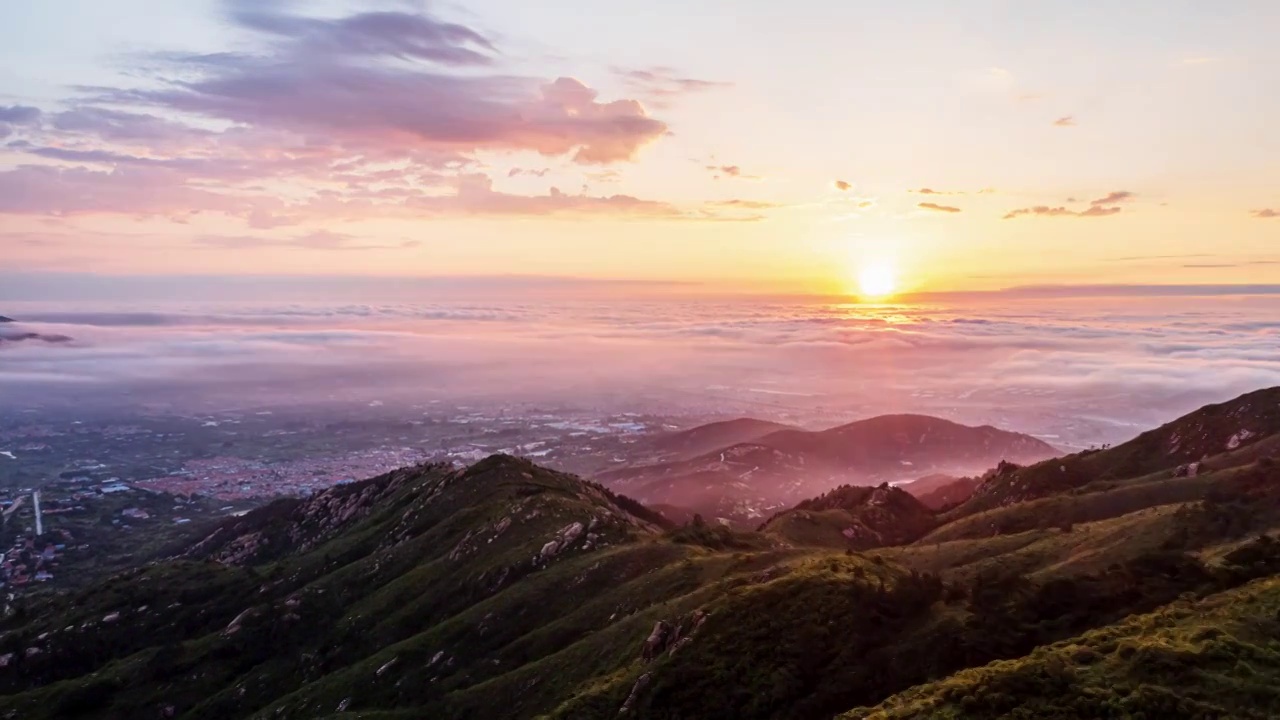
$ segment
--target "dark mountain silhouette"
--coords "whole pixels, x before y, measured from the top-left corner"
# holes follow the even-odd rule
[[[0,323],[11,323],[16,321],[11,318],[4,316],[0,315]]]
[[[48,343],[64,343],[71,342],[72,338],[68,336],[59,334],[45,334],[27,331],[20,331],[12,330],[7,327],[0,330],[0,345],[5,344],[27,341],[40,341]]]

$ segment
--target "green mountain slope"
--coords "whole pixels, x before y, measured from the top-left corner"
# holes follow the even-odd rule
[[[10,603],[0,621],[0,717],[44,718],[461,718],[829,718],[846,711],[853,717],[1264,717],[1274,715],[1272,641],[1280,585],[1280,464],[1272,457],[1273,439],[1260,434],[1203,460],[1195,475],[1139,464],[1136,475],[1085,478],[1069,489],[968,514],[936,514],[899,487],[841,487],[780,514],[753,533],[695,520],[677,528],[644,506],[587,481],[498,455],[465,469],[431,465],[408,468],[225,520],[168,559],[121,572],[80,590]],[[1251,416],[1228,412],[1231,422],[1261,428]],[[1255,701],[1213,698],[1236,691]],[[987,482],[1026,470],[1006,467]]]
[[[794,508],[777,514],[761,526],[761,531],[793,544],[860,550],[904,544],[919,538],[936,526],[937,522],[933,512],[906,491],[885,484],[878,487],[841,486],[815,498],[801,502]]]
[[[840,716],[842,720],[1029,718],[1052,720],[1093,720],[1097,718],[1230,718],[1263,720],[1280,716],[1280,652],[1275,638],[1280,636],[1280,579],[1268,578],[1239,589],[1215,595],[1199,602],[1177,601],[1156,612],[1127,619],[1122,623],[1039,649],[1024,658],[990,664],[894,696],[875,708],[857,709]]]
[[[976,490],[971,498],[948,515],[954,518],[1079,489],[1096,483],[1136,478],[1162,472],[1179,472],[1183,475],[1199,473],[1198,464],[1210,458],[1220,458],[1219,468],[1232,461],[1242,465],[1275,452],[1280,446],[1280,386],[1253,392],[1224,403],[1209,405],[1115,447],[1078,453],[1024,467],[1003,464]]]

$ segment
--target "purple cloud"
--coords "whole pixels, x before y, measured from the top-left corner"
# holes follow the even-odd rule
[[[33,124],[40,119],[42,112],[39,108],[29,106],[14,105],[5,107],[0,105],[0,123],[12,125],[28,125]]]
[[[582,164],[606,164],[631,159],[639,148],[668,132],[666,124],[649,116],[636,100],[599,101],[597,92],[575,79],[563,77],[549,82],[511,75],[456,73],[455,66],[485,66],[495,48],[475,30],[435,19],[427,13],[365,13],[338,19],[317,19],[288,14],[276,6],[266,11],[256,4],[236,2],[230,18],[241,27],[267,37],[271,49],[264,54],[167,55],[175,76],[161,88],[120,90],[98,89],[95,99],[108,103],[146,105],[308,137],[336,139],[353,151],[392,147],[429,147],[467,153],[482,150],[533,150],[546,155],[569,155]]]
[[[496,49],[490,41],[478,32],[461,25],[439,21],[427,15],[405,12],[368,12],[337,19],[309,18],[285,14],[267,3],[235,0],[230,14],[233,20],[243,27],[298,43],[307,54],[333,54],[355,56],[385,56],[408,60],[420,60],[449,65],[482,65],[490,63]]]
[[[55,114],[18,106],[0,108],[0,136],[11,134],[10,121],[37,123],[39,130],[7,147],[37,160],[0,171],[0,213],[63,216],[94,214],[167,217],[181,223],[204,211],[236,217],[259,229],[301,223],[448,214],[616,214],[663,219],[720,219],[706,204],[687,209],[627,195],[592,196],[586,192],[523,196],[495,191],[488,176],[478,174],[477,152],[531,151],[591,166],[624,162],[668,131],[665,123],[650,116],[636,99],[602,100],[596,90],[571,77],[549,80],[492,72],[499,50],[482,32],[417,11],[368,12],[330,19],[297,14],[294,3],[226,2],[231,23],[261,40],[258,50],[199,54],[168,53],[152,56],[152,83],[130,88],[87,87]],[[697,90],[700,83],[656,68],[632,74],[633,79]],[[617,172],[604,168],[588,176],[603,183],[618,179]],[[508,175],[545,176],[549,169],[514,168]],[[723,165],[721,173],[748,179],[737,166]]]
[[[656,106],[665,107],[672,98],[685,95],[732,87],[732,83],[720,81],[711,81],[683,76],[673,69],[668,67],[657,66],[645,69],[637,69],[613,68],[613,72],[633,91],[653,102]]]

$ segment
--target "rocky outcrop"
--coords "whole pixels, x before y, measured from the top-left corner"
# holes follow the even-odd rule
[[[543,562],[555,557],[569,547],[582,536],[586,528],[582,522],[573,522],[561,529],[553,539],[544,544],[540,551],[538,559]]]
[[[692,637],[705,622],[708,616],[705,612],[699,609],[670,623],[659,619],[642,645],[641,660],[649,663],[665,652],[671,654],[692,642]]]
[[[666,646],[667,638],[672,628],[664,621],[660,620],[655,623],[653,630],[643,643],[642,650],[642,658],[644,662],[649,662],[662,653]]]
[[[243,566],[272,559],[277,556],[292,552],[306,552],[367,516],[375,507],[415,479],[445,481],[456,472],[449,466],[431,464],[400,469],[369,480],[329,488],[305,499],[291,498],[281,499],[236,518],[229,518],[203,539],[181,553],[182,557],[211,559],[223,564]]]
[[[632,709],[639,694],[649,683],[651,679],[650,673],[645,673],[638,678],[627,698],[619,710],[619,714],[623,714],[627,713]]]

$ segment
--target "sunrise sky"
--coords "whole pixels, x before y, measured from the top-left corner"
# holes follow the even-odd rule
[[[891,269],[897,291],[973,290],[1044,284],[1256,284],[1280,281],[1280,95],[1274,92],[1280,5],[1271,0],[1126,2],[989,0],[885,2],[662,0],[626,4],[559,0],[474,0],[470,2],[294,3],[259,0],[44,0],[6,6],[0,29],[0,243],[8,273],[356,275],[452,276],[539,275],[604,279],[693,281],[717,287],[852,292],[869,267]]]

